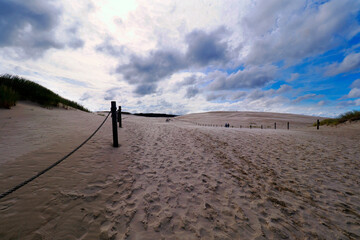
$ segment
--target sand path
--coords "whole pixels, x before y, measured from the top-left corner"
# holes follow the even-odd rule
[[[164,119],[124,116],[124,128],[119,131],[121,148],[112,148],[110,122],[86,145],[70,158],[48,173],[0,202],[0,239],[7,239],[299,239],[357,239],[360,235],[360,191],[359,174],[360,142],[359,127],[352,128],[315,130],[307,128],[293,131],[282,130],[234,129],[203,127],[179,120],[166,123]],[[10,183],[17,182],[53,160],[75,143],[65,138],[61,144],[48,140],[48,145],[17,157],[15,162],[2,163],[0,173],[0,191],[4,191]],[[97,115],[91,126],[95,126],[103,117]],[[22,168],[29,159],[28,170]]]

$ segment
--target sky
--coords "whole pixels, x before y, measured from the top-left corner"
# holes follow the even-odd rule
[[[360,0],[298,0],[294,1],[282,0],[98,0],[0,0],[0,74],[17,75],[41,84],[64,97],[77,102],[93,111],[110,110],[110,101],[115,100],[124,111],[181,114],[212,111],[252,111],[289,113],[333,117],[351,110],[360,110]]]

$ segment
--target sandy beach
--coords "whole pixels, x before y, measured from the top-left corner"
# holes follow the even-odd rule
[[[87,144],[59,165],[19,190],[0,200],[0,239],[231,239],[360,239],[360,123],[345,124],[337,127],[320,127],[319,131],[311,125],[318,118],[289,114],[237,112],[216,112],[180,116],[167,123],[164,118],[147,118],[123,114],[123,128],[119,129],[119,148],[112,148],[111,118]],[[11,110],[0,109],[0,194],[32,176],[64,156],[80,144],[98,127],[105,117],[100,114],[61,109],[47,109],[28,103],[20,103]],[[235,128],[214,127],[198,125],[223,125],[227,122]],[[277,121],[277,130],[273,129],[273,123]],[[290,130],[286,129],[286,122],[290,122]],[[257,127],[249,130],[249,124]]]

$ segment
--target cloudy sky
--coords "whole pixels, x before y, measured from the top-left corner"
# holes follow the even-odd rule
[[[349,110],[360,110],[360,2],[356,0],[299,0],[295,1],[283,0],[133,0],[0,0],[0,74],[6,73],[20,76],[36,82],[67,98],[78,102],[91,110],[109,110],[111,100],[116,100],[127,112],[162,112],[180,114],[221,110],[286,112],[311,115],[334,116]]]

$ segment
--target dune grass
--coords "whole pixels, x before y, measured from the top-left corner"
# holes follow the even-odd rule
[[[55,93],[48,89],[34,82],[21,78],[17,76],[14,76],[7,74],[0,76],[0,107],[5,108],[10,108],[15,105],[17,100],[28,100],[39,104],[45,107],[57,107],[61,104],[77,109],[88,112],[90,111],[81,105],[73,101],[64,98]]]
[[[336,125],[347,122],[347,121],[352,122],[350,121],[355,121],[360,120],[360,111],[353,110],[340,115],[339,117],[335,118],[327,119],[323,119],[325,120],[320,121],[320,125]],[[314,126],[316,126],[316,123],[314,123]]]
[[[11,107],[16,105],[16,101],[18,100],[18,95],[13,89],[8,87],[4,85],[0,85],[0,107],[10,109]]]
[[[360,111],[353,110],[353,111],[348,112],[341,115],[340,115],[339,119],[339,123],[343,123],[347,121],[353,121],[360,120]]]

